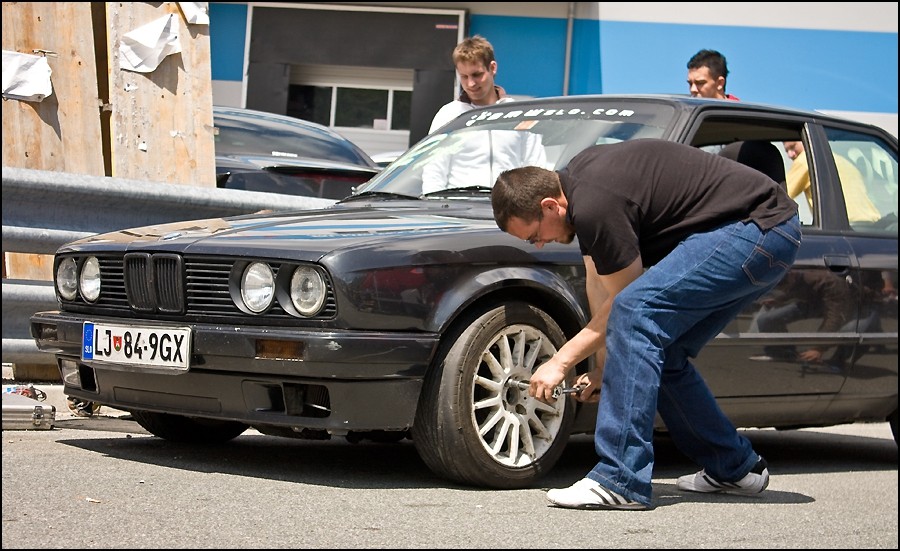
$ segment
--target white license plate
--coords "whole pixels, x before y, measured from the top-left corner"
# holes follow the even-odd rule
[[[109,325],[83,322],[82,359],[97,362],[105,362],[129,365],[162,367],[183,370],[187,370],[189,366],[191,338],[191,329],[184,327],[157,327]]]

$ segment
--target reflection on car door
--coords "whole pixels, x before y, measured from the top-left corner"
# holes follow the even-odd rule
[[[866,217],[848,215],[846,239],[858,259],[859,267],[854,285],[859,294],[860,305],[857,329],[859,341],[853,351],[848,372],[848,378],[841,393],[849,397],[864,395],[873,397],[888,396],[896,392],[898,323],[897,285],[898,279],[897,255],[898,215],[898,162],[895,153],[883,137],[834,127],[825,127],[823,131],[835,162],[846,162],[853,170],[840,170],[840,165],[832,174],[842,179],[838,188],[843,191],[843,201],[849,214],[858,211],[860,203],[867,205],[874,214]],[[848,185],[847,178],[855,179],[853,186]],[[831,407],[843,407],[839,401]]]
[[[726,398],[730,395],[807,395],[810,401],[796,400],[793,404],[800,410],[810,414],[812,408],[825,406],[819,397],[838,392],[842,387],[857,338],[858,294],[853,285],[858,273],[857,263],[849,244],[844,240],[837,241],[843,247],[835,247],[835,238],[814,229],[804,228],[803,242],[793,268],[777,287],[743,312],[724,332],[701,352],[697,362],[716,397]]]
[[[728,414],[738,421],[742,413],[741,396],[770,396],[778,402],[782,416],[791,408],[795,417],[803,418],[824,410],[843,386],[857,350],[859,317],[859,263],[850,242],[832,230],[832,209],[819,209],[819,201],[813,201],[813,216],[805,218],[810,225],[803,225],[803,241],[794,266],[779,286],[741,313],[721,334],[702,350],[697,359],[698,368]],[[802,121],[768,121],[708,116],[694,135],[705,138],[704,143],[711,145],[717,127],[729,136],[721,145],[726,145],[743,134],[755,141],[770,141],[768,150],[782,151],[786,140],[803,140],[809,150],[815,137],[808,134]],[[811,193],[815,199],[833,197],[834,190],[819,190],[817,177],[833,167],[813,165],[810,169]],[[834,178],[824,178],[824,186],[837,185]],[[788,169],[791,160],[784,154],[783,161]]]

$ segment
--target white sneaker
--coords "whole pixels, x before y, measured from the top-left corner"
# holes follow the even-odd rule
[[[757,463],[749,473],[736,482],[724,482],[717,480],[702,470],[696,473],[679,477],[675,486],[680,490],[705,493],[713,493],[718,492],[750,495],[757,494],[765,490],[769,482],[769,475],[766,462],[761,456]]]
[[[568,488],[558,489],[552,489],[547,492],[547,497],[550,503],[559,507],[578,509],[609,509],[636,510],[647,509],[645,505],[634,501],[630,501],[617,493],[606,488],[589,478],[583,478]]]

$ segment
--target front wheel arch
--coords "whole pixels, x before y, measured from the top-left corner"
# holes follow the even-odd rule
[[[459,282],[444,294],[425,322],[426,330],[444,334],[465,323],[466,318],[500,304],[521,301],[523,296],[527,296],[527,302],[543,310],[555,320],[569,337],[574,336],[589,320],[590,314],[585,297],[583,302],[575,289],[556,274],[545,270],[507,268],[503,270],[480,272],[476,278]]]

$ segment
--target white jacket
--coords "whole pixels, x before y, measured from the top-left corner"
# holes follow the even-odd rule
[[[424,168],[422,174],[422,193],[425,194],[446,189],[474,186],[492,187],[501,172],[513,168],[530,165],[545,168],[547,163],[546,153],[542,143],[542,136],[523,130],[483,130],[473,129],[457,133],[451,137],[445,138],[456,140],[455,147],[441,147],[442,154],[433,158]]]
[[[459,115],[475,108],[473,104],[459,100],[455,100],[446,104],[435,114],[429,130],[429,135],[448,122],[454,119]],[[501,103],[515,100],[511,97],[501,97],[496,103]]]

